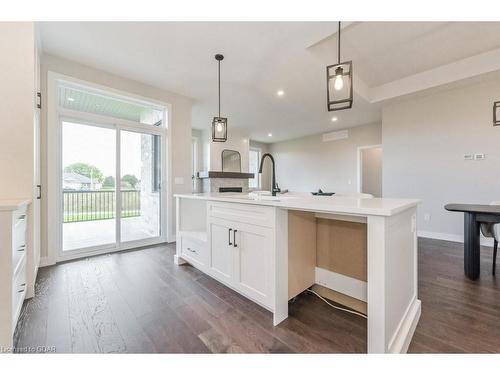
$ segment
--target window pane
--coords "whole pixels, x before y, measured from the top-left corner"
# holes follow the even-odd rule
[[[100,93],[94,92],[89,89],[78,88],[61,85],[59,87],[59,106],[68,109],[77,111],[97,114],[155,126],[163,126],[162,122],[163,118],[163,109],[157,108],[128,100],[120,99]]]
[[[72,122],[62,122],[62,153],[63,225],[63,251],[113,244],[116,240],[115,204],[116,196],[115,185],[116,155],[115,151],[116,137],[115,130],[80,124]]]
[[[249,153],[249,171],[250,173],[254,173],[254,177],[253,179],[249,179],[249,187],[252,188],[260,188],[260,176],[258,172],[259,168],[260,156],[260,151],[256,150],[250,150]]]
[[[155,185],[161,178],[161,168],[155,164],[160,153],[160,137],[154,135],[128,131],[121,131],[120,181],[121,191],[121,242],[151,238],[160,236],[160,192]],[[154,146],[156,138],[157,146]]]

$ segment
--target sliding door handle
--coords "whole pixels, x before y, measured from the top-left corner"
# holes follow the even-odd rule
[[[41,185],[36,185],[37,187],[37,191],[38,189],[36,199],[41,199]]]
[[[228,231],[228,243],[231,247],[232,244],[231,239],[231,234],[232,230],[231,227]]]
[[[238,247],[237,243],[236,242],[236,236],[237,230],[234,230],[233,235],[233,245],[234,247]]]

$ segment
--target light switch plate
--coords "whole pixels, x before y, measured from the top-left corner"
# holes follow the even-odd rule
[[[174,180],[174,184],[179,185],[185,184],[184,183],[184,178],[182,177],[175,177]]]
[[[478,154],[480,153],[476,154],[475,153],[474,158],[476,160],[484,160],[486,156],[485,154]]]
[[[463,157],[464,160],[474,160],[474,155],[472,154],[464,154]]]

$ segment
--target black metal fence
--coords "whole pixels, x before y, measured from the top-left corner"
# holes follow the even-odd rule
[[[111,219],[115,218],[116,204],[116,190],[91,191],[73,190],[63,190],[63,203],[64,223]],[[121,190],[121,217],[135,217],[141,215],[141,203],[140,190]]]

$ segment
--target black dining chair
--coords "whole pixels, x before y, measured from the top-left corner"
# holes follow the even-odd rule
[[[480,228],[482,233],[484,237],[492,238],[494,239],[493,256],[492,274],[495,275],[496,267],[496,261],[498,245],[498,241],[500,240],[500,223],[494,224],[496,223],[481,223]],[[500,201],[494,201],[489,205],[500,205]]]

